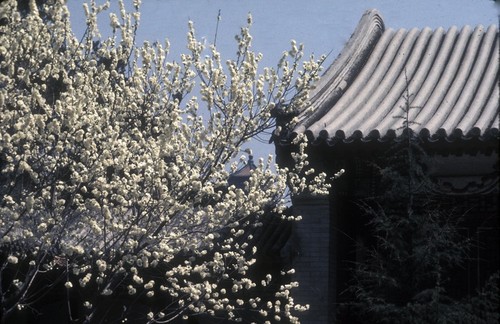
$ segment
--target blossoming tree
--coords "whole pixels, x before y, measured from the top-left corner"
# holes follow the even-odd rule
[[[91,322],[111,316],[102,308],[107,297],[123,300],[122,311],[110,320],[126,321],[132,300],[142,300],[146,307],[137,320],[144,322],[167,322],[194,314],[207,314],[240,321],[244,310],[258,313],[262,322],[283,319],[298,323],[297,313],[307,306],[294,304],[290,291],[297,283],[283,284],[272,300],[264,300],[250,292],[275,280],[269,275],[257,280],[248,275],[257,255],[248,230],[269,214],[283,215],[288,194],[302,191],[323,192],[328,189],[324,175],[307,169],[304,141],[296,154],[297,170],[272,168],[272,159],[260,160],[244,189],[227,185],[228,175],[238,167],[234,160],[244,143],[263,131],[274,127],[272,112],[277,109],[292,112],[307,105],[307,93],[319,72],[321,60],[309,59],[302,63],[302,47],[295,44],[283,56],[276,68],[259,68],[262,55],[252,51],[249,30],[251,18],[238,36],[236,58],[223,61],[215,46],[206,47],[196,38],[193,23],[189,24],[187,39],[188,52],[176,60],[169,59],[169,42],[136,44],[135,35],[139,19],[139,1],[133,1],[135,11],[128,13],[121,2],[119,14],[109,13],[112,36],[104,38],[98,33],[97,14],[106,10],[109,4],[97,5],[93,0],[85,6],[87,29],[82,41],[77,39],[70,28],[69,14],[63,0],[48,0],[42,5],[31,0],[28,12],[19,11],[15,0],[1,2],[0,51],[0,277],[0,315],[5,322],[16,313],[33,310],[38,299],[60,282],[66,291],[69,317],[76,322]],[[45,285],[41,277],[53,279]]]

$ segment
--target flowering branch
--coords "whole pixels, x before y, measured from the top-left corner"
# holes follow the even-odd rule
[[[34,284],[41,275],[59,271],[69,298],[74,290],[82,291],[84,315],[78,319],[84,323],[103,315],[101,302],[107,296],[122,294],[149,299],[156,295],[165,303],[151,302],[151,313],[142,315],[151,322],[168,322],[180,316],[202,313],[234,319],[241,318],[241,309],[254,309],[265,319],[277,316],[298,322],[293,312],[304,308],[295,304],[289,292],[297,284],[287,284],[271,302],[245,297],[259,285],[247,276],[255,261],[257,248],[240,243],[251,235],[245,229],[272,213],[283,216],[289,185],[294,193],[304,190],[323,191],[328,189],[324,175],[317,175],[311,183],[304,178],[305,162],[296,170],[279,169],[271,171],[272,159],[261,161],[243,189],[227,185],[232,160],[248,140],[275,125],[270,113],[278,105],[294,111],[308,104],[307,92],[319,74],[321,60],[310,59],[301,65],[302,47],[293,43],[276,68],[259,68],[263,54],[252,52],[250,31],[251,17],[238,36],[236,60],[223,61],[214,44],[207,48],[196,39],[193,23],[189,24],[187,54],[180,55],[180,62],[168,60],[169,43],[134,43],[139,21],[139,1],[134,1],[134,13],[127,13],[121,0],[119,14],[110,13],[111,37],[101,38],[96,15],[109,7],[109,1],[99,7],[94,0],[85,5],[87,31],[81,43],[71,31],[68,11],[62,0],[52,0],[41,6],[30,0],[30,12],[22,16],[12,0],[2,2],[2,14],[10,18],[7,24],[0,26],[0,196],[2,265],[0,269],[2,280],[13,270],[15,282],[1,286],[1,305],[4,319],[15,310],[34,306],[33,298],[40,287]],[[29,272],[18,271],[22,264],[29,264]],[[304,161],[303,149],[296,158]],[[233,287],[228,295],[226,285]]]

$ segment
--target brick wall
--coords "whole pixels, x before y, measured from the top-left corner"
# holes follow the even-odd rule
[[[330,307],[329,302],[330,275],[329,262],[330,240],[330,217],[328,197],[314,197],[309,196],[295,198],[293,202],[294,209],[294,213],[302,216],[302,220],[296,224],[295,231],[295,236],[299,244],[299,254],[294,263],[295,272],[294,279],[300,283],[299,287],[295,292],[295,300],[297,303],[310,305],[310,310],[304,313],[301,317],[301,323],[316,324],[331,323],[331,318],[329,318]]]

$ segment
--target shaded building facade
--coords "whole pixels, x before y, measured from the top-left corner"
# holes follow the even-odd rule
[[[310,95],[311,110],[296,113],[299,121],[293,129],[285,129],[275,139],[278,162],[283,165],[291,165],[290,152],[295,151],[290,139],[299,134],[305,134],[310,142],[308,153],[313,168],[326,172],[331,176],[341,169],[347,170],[341,178],[334,180],[331,193],[324,197],[301,196],[294,199],[294,210],[304,216],[296,231],[300,249],[294,265],[301,285],[296,301],[311,304],[310,312],[304,316],[304,323],[330,323],[335,321],[337,305],[346,301],[343,293],[352,278],[352,265],[363,258],[363,246],[369,238],[366,222],[358,206],[360,199],[374,196],[379,188],[379,178],[373,164],[376,159],[383,159],[392,146],[404,139],[404,120],[410,123],[411,130],[428,156],[425,169],[434,183],[441,208],[452,208],[455,213],[464,215],[463,231],[475,241],[475,248],[461,278],[460,291],[465,294],[474,292],[491,273],[499,270],[498,168],[499,118],[499,35],[497,26],[486,27],[481,26],[432,30],[428,28],[407,30],[386,28],[380,13],[370,9],[363,16],[345,48],[320,79]],[[400,118],[406,105],[408,114]]]

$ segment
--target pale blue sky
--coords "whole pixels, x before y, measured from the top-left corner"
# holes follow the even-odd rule
[[[304,44],[308,52],[321,54],[333,51],[333,59],[339,52],[352,33],[364,11],[371,8],[377,8],[381,13],[387,26],[393,28],[431,27],[431,28],[482,24],[487,25],[498,23],[498,13],[492,0],[425,0],[419,1],[391,0],[215,0],[143,0],[141,23],[138,40],[161,40],[168,37],[176,54],[184,49],[188,19],[194,20],[198,35],[206,37],[208,41],[212,41],[215,33],[216,19],[220,8],[222,17],[219,28],[218,45],[223,53],[230,56],[234,51],[233,37],[238,31],[239,27],[245,24],[247,12],[251,12],[254,19],[253,33],[255,49],[263,53],[268,64],[272,64],[288,46],[291,39]],[[68,0],[75,28],[79,33],[83,32],[83,21],[82,0]]]
[[[218,12],[220,8],[222,18],[220,22],[217,44],[224,57],[233,57],[235,52],[234,36],[246,22],[247,13],[252,12],[254,23],[251,32],[254,38],[254,49],[264,54],[263,65],[275,65],[283,50],[288,49],[291,39],[304,44],[307,53],[324,54],[332,52],[326,63],[328,66],[338,54],[348,40],[365,10],[376,7],[383,16],[386,27],[393,28],[422,28],[427,26],[433,28],[481,24],[485,26],[498,23],[498,12],[493,1],[489,0],[422,0],[418,1],[394,0],[169,0],[143,0],[141,18],[141,24],[138,34],[138,40],[162,40],[168,37],[172,46],[172,59],[177,59],[179,53],[183,52],[186,44],[187,20],[194,21],[198,35],[212,42],[214,37]],[[83,34],[84,23],[82,6],[83,0],[68,0],[75,32],[79,35]],[[256,143],[252,145],[256,156],[265,156],[274,150],[273,146]],[[107,14],[103,18],[107,27]]]

